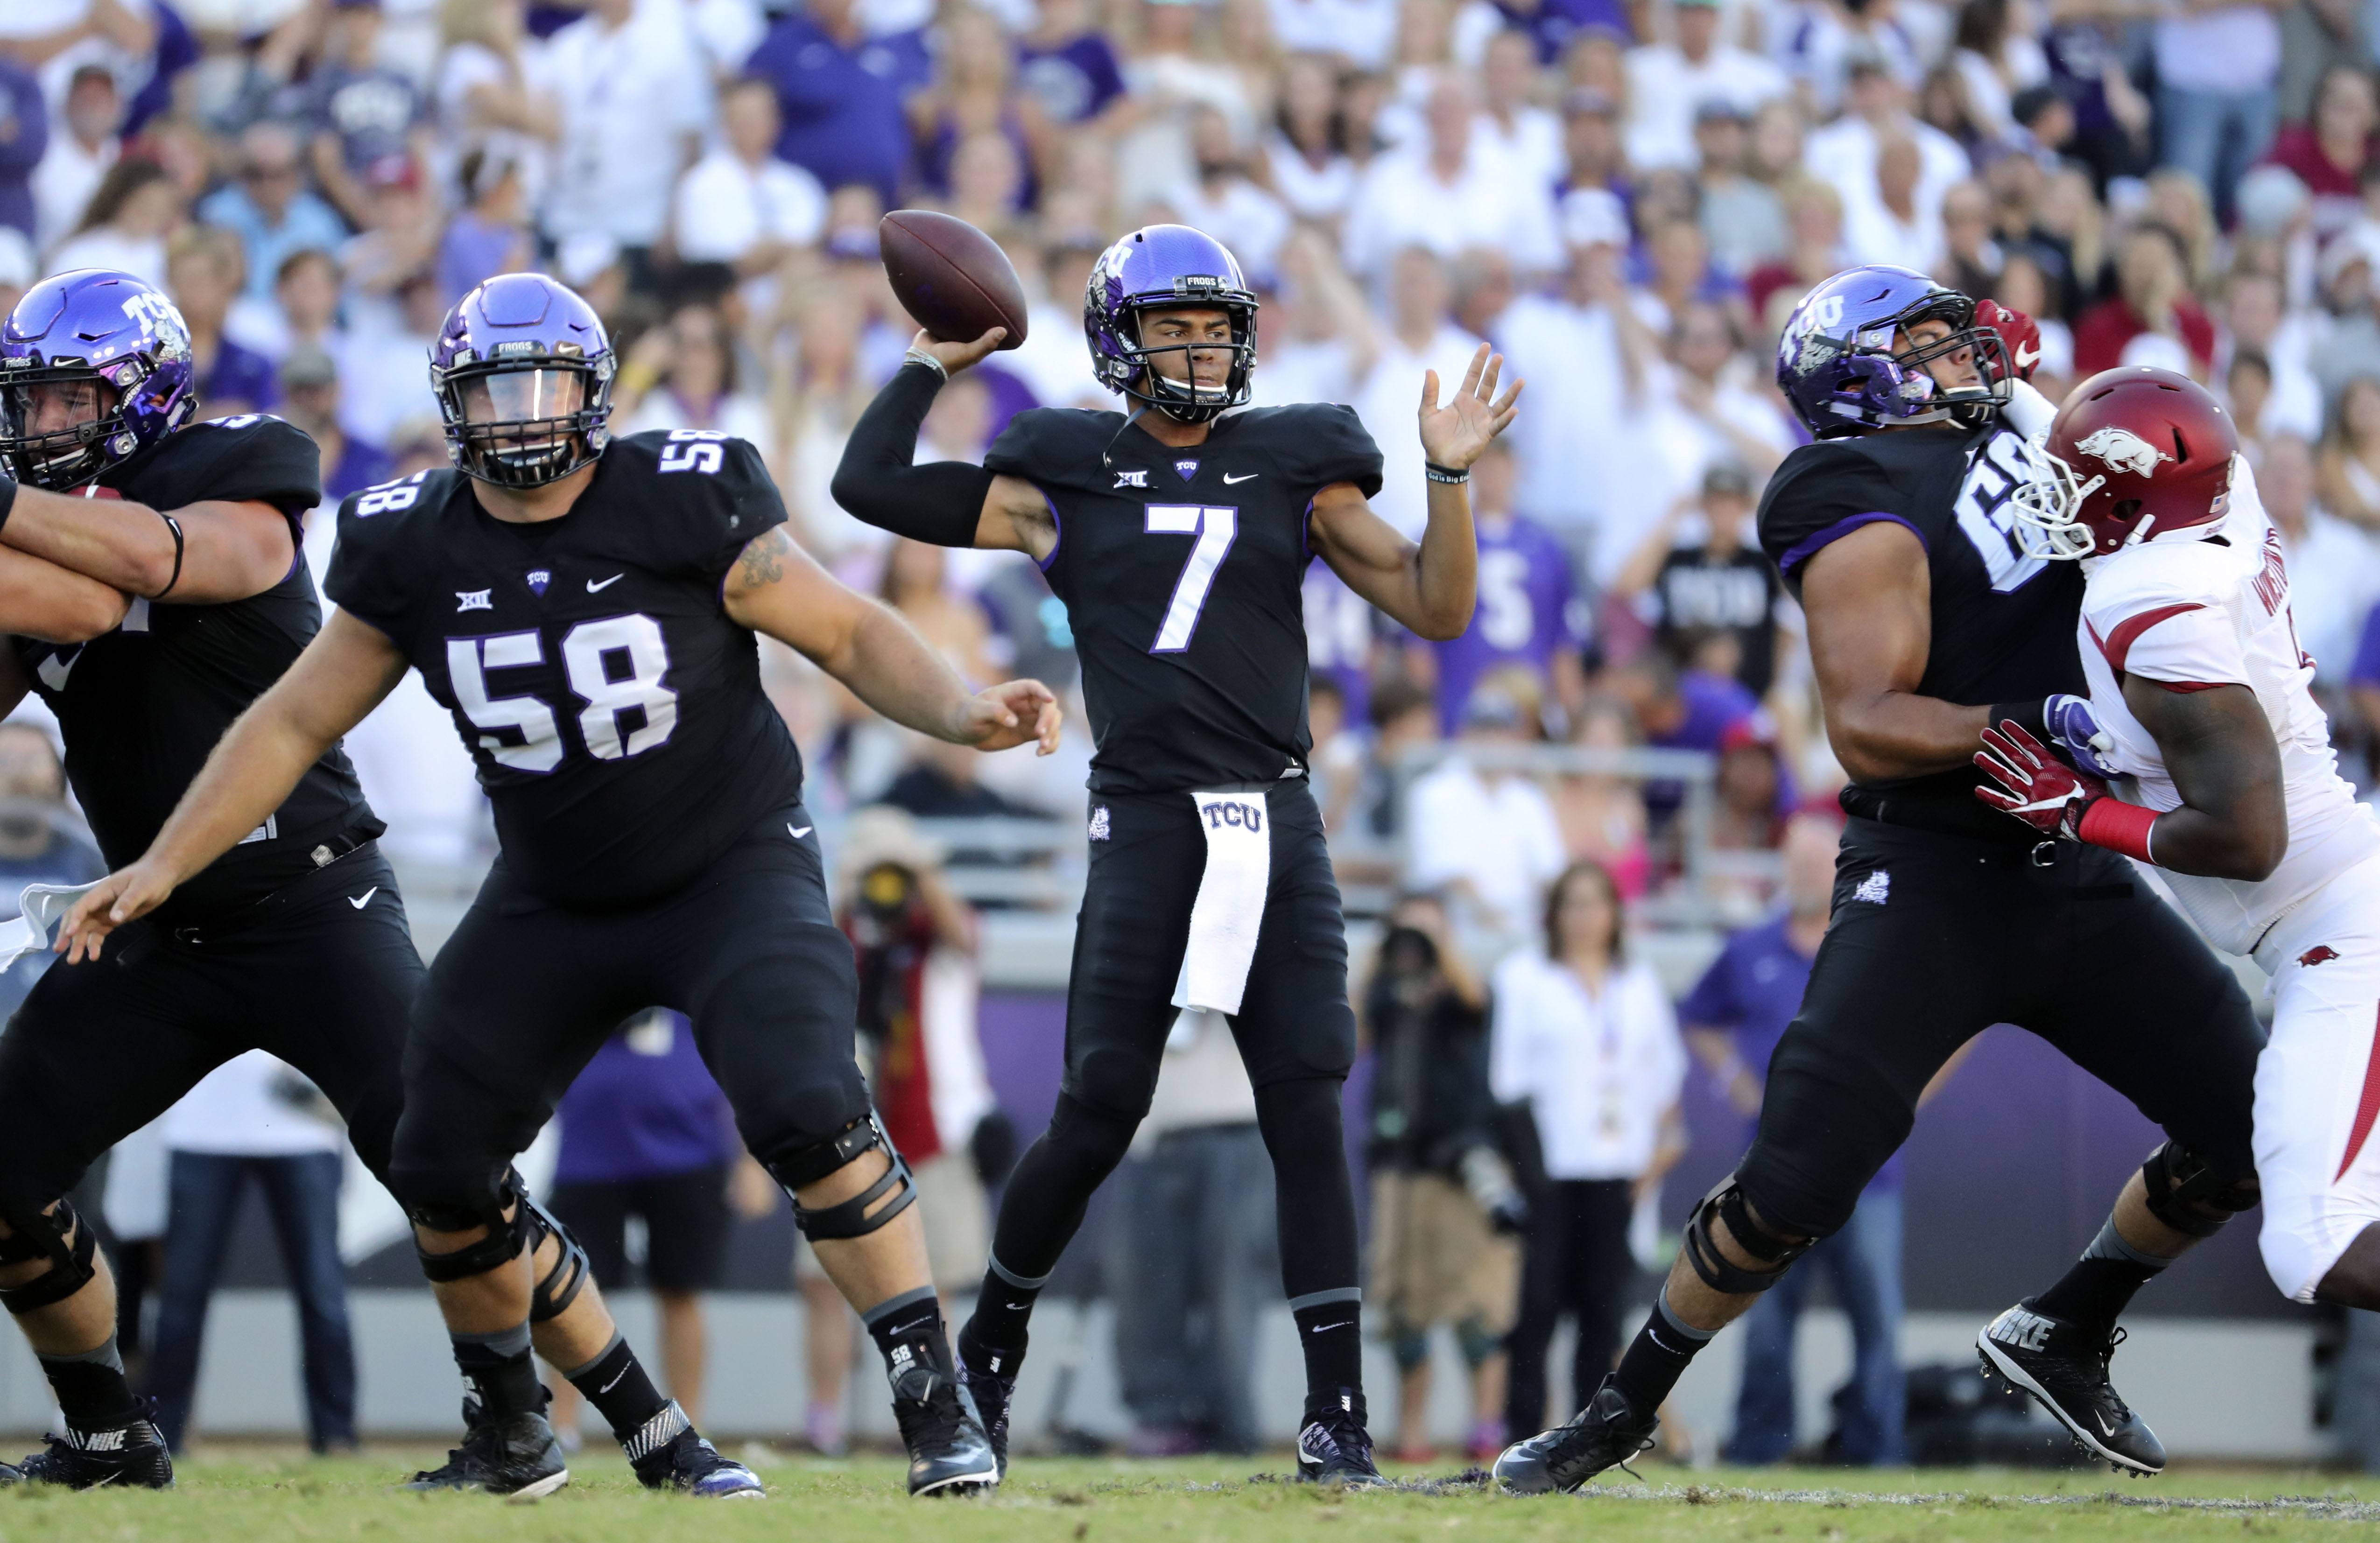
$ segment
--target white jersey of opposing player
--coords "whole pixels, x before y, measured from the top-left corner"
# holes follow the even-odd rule
[[[2120,682],[2128,673],[2188,691],[2234,683],[2251,688],[2270,723],[2281,755],[2289,838],[2283,862],[2267,879],[2255,883],[2165,872],[2161,875],[2185,911],[2217,946],[2246,955],[2277,919],[2336,875],[2380,850],[2380,825],[2338,772],[2325,716],[2310,691],[2315,662],[2300,649],[2289,604],[2289,579],[2279,538],[2266,517],[2244,457],[2236,461],[2228,513],[2202,537],[2194,528],[2147,540],[2086,562],[2087,582],[2079,642],[2095,712],[2116,743],[2110,762],[2124,777],[2115,790],[2128,801],[2163,813],[2181,804],[2155,741],[2125,704]]]

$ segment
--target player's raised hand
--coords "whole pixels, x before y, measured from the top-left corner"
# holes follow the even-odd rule
[[[994,327],[972,342],[949,342],[936,339],[921,329],[913,339],[910,351],[931,356],[941,363],[947,374],[953,374],[979,361],[995,350],[1007,335],[1006,328]]]
[[[164,865],[145,858],[105,877],[79,898],[61,922],[52,951],[65,953],[68,965],[101,957],[102,941],[115,928],[151,911],[170,896],[176,886],[174,874]]]
[[[1457,470],[1468,468],[1516,416],[1516,401],[1525,382],[1518,380],[1500,397],[1496,393],[1504,360],[1483,343],[1474,355],[1460,387],[1443,406],[1439,403],[1439,380],[1436,370],[1426,371],[1419,411],[1420,438],[1427,458],[1433,464]]]
[[[1051,691],[1040,681],[1029,679],[1008,681],[988,688],[968,699],[966,718],[956,740],[985,752],[1002,750],[1028,742],[1038,742],[1038,755],[1050,755],[1059,747],[1063,711]]]

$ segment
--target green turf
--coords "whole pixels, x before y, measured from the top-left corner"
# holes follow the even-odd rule
[[[1160,1463],[1023,1460],[997,1500],[912,1502],[901,1493],[899,1465],[877,1456],[835,1463],[749,1453],[774,1493],[767,1503],[699,1503],[640,1492],[611,1453],[585,1457],[570,1487],[543,1502],[514,1506],[476,1496],[408,1496],[392,1489],[406,1470],[437,1454],[394,1447],[346,1461],[229,1448],[185,1461],[175,1493],[0,1491],[0,1540],[243,1543],[357,1538],[370,1543],[607,1543],[650,1539],[836,1543],[1247,1543],[1295,1536],[1378,1543],[1449,1537],[1634,1543],[1640,1539],[1950,1540],[2367,1537],[2380,1518],[2380,1482],[2317,1473],[2185,1469],[2154,1481],[2117,1482],[2102,1472],[1685,1470],[1647,1464],[1649,1489],[1626,1481],[1585,1496],[1519,1501],[1446,1483],[1433,1492],[1339,1494],[1266,1478],[1283,1460],[1201,1460]],[[1445,1480],[1454,1465],[1397,1477]]]

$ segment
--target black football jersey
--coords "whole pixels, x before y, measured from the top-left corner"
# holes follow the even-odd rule
[[[1917,693],[1965,705],[2035,700],[2056,693],[2087,693],[2074,639],[2084,580],[2079,564],[2027,556],[2018,544],[2010,496],[2028,476],[2021,436],[1997,423],[1975,430],[1929,427],[1813,443],[1791,452],[1768,484],[1758,515],[1761,542],[1798,599],[1802,564],[1831,540],[1866,524],[1888,520],[1909,527],[1925,546],[1930,577],[1931,648]],[[2010,840],[2030,839],[2023,828],[1973,798],[1977,773],[1962,768],[1893,782],[1851,785],[1841,802],[1853,814],[1874,816],[1885,803],[1922,799],[1927,805],[1925,823]]]
[[[18,668],[61,723],[67,777],[107,862],[118,868],[142,854],[231,722],[280,677],[319,629],[322,614],[311,574],[298,553],[303,515],[320,500],[318,450],[308,435],[276,417],[258,415],[188,426],[102,475],[98,481],[124,498],[165,512],[203,500],[259,500],[276,506],[291,520],[292,569],[277,585],[253,597],[226,604],[179,605],[136,598],[117,630],[79,645],[59,645],[23,637],[10,639]],[[318,760],[267,823],[176,893],[173,916],[195,916],[260,898],[315,865],[310,853],[328,838],[377,836],[381,829],[342,751],[335,746]]]
[[[1106,793],[1160,792],[1269,781],[1305,769],[1311,742],[1306,716],[1308,659],[1300,583],[1309,561],[1307,511],[1321,488],[1350,481],[1369,496],[1381,486],[1381,453],[1349,407],[1301,404],[1250,410],[1219,419],[1204,444],[1175,450],[1116,413],[1049,408],[1018,414],[985,457],[989,469],[1034,482],[1050,502],[1059,544],[1044,566],[1051,589],[1064,604],[1082,665],[1087,708],[1096,745],[1089,787]]]
[[[686,886],[763,814],[799,799],[801,758],[782,718],[761,691],[756,636],[726,616],[722,591],[730,568],[747,542],[786,520],[785,509],[755,448],[714,432],[657,431],[613,440],[569,512],[538,524],[501,522],[482,510],[465,474],[439,469],[352,495],[344,503],[326,588],[336,605],[389,635],[452,717],[492,802],[504,861],[516,881],[552,904],[578,910],[638,905]]]

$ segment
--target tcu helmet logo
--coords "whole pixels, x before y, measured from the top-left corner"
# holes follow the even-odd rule
[[[2080,441],[2076,447],[2078,453],[2097,458],[2112,470],[2146,477],[2153,476],[2157,464],[2173,459],[2136,434],[2119,427],[2107,427],[2095,431]]]

